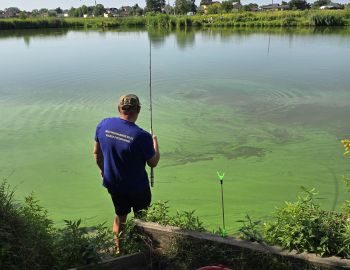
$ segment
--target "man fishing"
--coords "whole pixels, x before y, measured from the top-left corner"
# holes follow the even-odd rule
[[[116,252],[119,252],[119,245],[118,236],[132,207],[135,217],[140,217],[143,211],[149,207],[151,200],[151,193],[147,173],[145,169],[146,163],[152,168],[157,166],[160,156],[157,138],[151,129],[152,135],[139,127],[135,124],[141,109],[141,105],[137,96],[132,94],[128,94],[120,97],[118,107],[119,117],[109,118],[104,119],[97,125],[94,146],[94,156],[103,180],[103,186],[106,187],[111,196],[115,209],[116,214],[113,224],[113,231],[116,238]]]

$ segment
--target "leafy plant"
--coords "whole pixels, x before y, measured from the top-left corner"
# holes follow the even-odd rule
[[[57,265],[57,268],[62,269],[98,262],[100,259],[97,251],[94,246],[91,242],[86,229],[87,228],[81,227],[81,220],[75,221],[65,220],[66,226],[62,229],[58,230],[56,239],[55,244],[56,257],[59,258]]]
[[[123,255],[150,250],[152,246],[152,240],[146,235],[137,227],[133,221],[133,219],[129,219],[123,226],[123,229],[118,236],[121,249],[119,255]]]
[[[213,233],[218,235],[224,238],[228,236],[228,235],[227,231],[223,228],[219,227],[218,230],[215,231],[214,229]]]
[[[297,201],[293,203],[285,202],[285,205],[277,210],[274,216],[274,221],[265,224],[265,234],[266,240],[272,244],[277,244],[290,250],[294,249],[300,252],[306,251],[322,255],[338,255],[343,257],[347,257],[350,251],[344,245],[346,232],[347,216],[341,213],[330,212],[321,209],[319,204],[315,203],[314,197],[317,193],[314,189],[308,190],[303,188],[302,196],[299,196]]]
[[[238,222],[244,223],[243,224],[243,225],[239,230],[240,233],[242,238],[249,241],[261,242],[263,241],[263,237],[261,233],[261,221],[252,221],[252,220],[248,214],[246,216],[246,220],[239,220]]]
[[[346,156],[350,156],[350,139],[344,139],[342,140],[341,141],[342,145],[343,143],[344,149],[344,155]]]
[[[160,201],[153,203],[150,207],[146,212],[144,218],[145,221],[156,222],[162,225],[167,225],[176,226],[185,229],[199,231],[205,231],[203,224],[195,214],[195,211],[177,211],[174,216],[169,215],[169,210],[168,201]]]
[[[205,231],[203,224],[195,214],[195,213],[194,209],[193,211],[183,211],[181,212],[177,211],[175,216],[172,217],[169,223],[169,225],[176,226],[184,229],[196,231]]]
[[[27,197],[24,204],[20,204],[14,200],[14,192],[9,186],[5,180],[0,185],[0,269],[51,269],[53,257],[50,251],[52,250],[53,230],[52,223],[47,217],[47,212],[42,209],[32,195]]]
[[[54,228],[53,223],[48,217],[47,211],[41,207],[33,194],[26,197],[23,203],[16,202],[14,199],[14,192],[9,186],[5,180],[0,186],[0,269],[31,269],[35,270],[40,269],[65,269],[100,261],[104,254],[109,251],[114,244],[112,234],[102,223],[94,228],[89,229],[81,226],[81,220],[75,221],[65,221],[66,226],[60,229]]]
[[[145,215],[144,217],[145,221],[156,222],[157,222],[163,225],[168,225],[170,222],[169,210],[168,201],[162,202],[164,201],[157,201],[151,205],[147,211],[145,211]]]

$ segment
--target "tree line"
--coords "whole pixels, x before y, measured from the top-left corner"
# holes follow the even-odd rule
[[[237,10],[242,11],[259,11],[259,5],[255,3],[251,3],[242,5],[239,0],[225,0],[220,3],[220,2],[209,0],[201,0],[199,7],[195,4],[195,0],[175,0],[173,7],[172,5],[166,4],[165,0],[146,0],[146,6],[143,8],[136,4],[133,6],[126,6],[118,8],[106,8],[101,4],[90,6],[83,5],[77,8],[72,7],[68,10],[62,10],[59,6],[58,8],[49,10],[45,8],[39,9],[35,9],[30,12],[25,11],[15,7],[8,8],[3,11],[0,10],[0,17],[15,17],[23,19],[30,17],[60,17],[64,16],[75,17],[99,17],[106,16],[110,17],[127,16],[141,16],[150,13],[162,13],[178,15],[189,14],[215,14],[236,12]],[[291,0],[288,2],[282,0],[281,5],[277,4],[277,6],[282,6],[286,9],[295,10],[318,9],[322,6],[332,5],[331,0],[317,0],[311,4],[304,0]],[[350,9],[350,4],[336,4],[340,8]]]

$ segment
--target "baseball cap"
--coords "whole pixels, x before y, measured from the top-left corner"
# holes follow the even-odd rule
[[[120,97],[119,104],[120,108],[124,110],[137,108],[137,107],[141,105],[139,101],[139,99],[136,95],[132,94],[127,94]]]

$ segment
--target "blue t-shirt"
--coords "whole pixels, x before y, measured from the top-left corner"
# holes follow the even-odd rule
[[[99,143],[103,153],[104,159],[104,170],[103,185],[110,191],[142,190],[149,187],[148,175],[145,169],[146,161],[155,155],[155,151],[153,146],[153,142],[151,134],[143,130],[134,123],[118,118],[106,118],[99,123],[96,129],[95,141]]]

